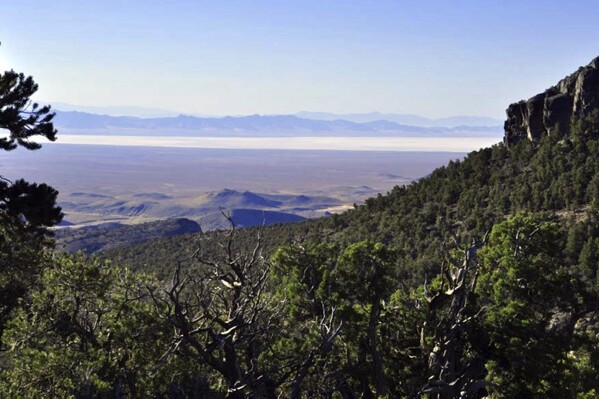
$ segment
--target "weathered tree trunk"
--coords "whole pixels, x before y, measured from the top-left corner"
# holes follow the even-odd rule
[[[382,357],[378,351],[377,332],[377,325],[379,320],[381,309],[380,301],[378,300],[372,305],[369,317],[369,322],[367,330],[367,348],[372,359],[371,365],[374,387],[375,385],[375,397],[385,396],[388,392],[388,387],[384,370]]]
[[[437,293],[434,297],[428,299],[432,316],[427,323],[436,328],[434,335],[435,344],[429,355],[429,378],[427,384],[421,389],[419,396],[426,395],[430,398],[439,399],[449,399],[462,397],[462,392],[468,392],[467,397],[474,397],[484,389],[484,381],[480,379],[484,366],[476,358],[466,363],[464,359],[464,352],[465,342],[464,329],[467,323],[476,316],[467,317],[466,312],[468,296],[476,289],[476,271],[471,270],[476,267],[473,260],[476,254],[476,250],[482,246],[485,241],[483,243],[475,244],[466,251],[463,264],[459,266],[453,275],[449,276],[449,290]],[[446,314],[439,319],[433,316],[441,311],[447,306]]]

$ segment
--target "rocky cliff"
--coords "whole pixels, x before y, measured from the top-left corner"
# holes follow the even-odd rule
[[[585,116],[594,109],[599,108],[599,56],[588,65],[580,68],[574,73],[561,80],[558,84],[539,94],[525,101],[521,101],[510,105],[506,111],[507,119],[504,125],[505,133],[504,141],[508,146],[524,139],[534,141],[539,139],[544,134],[548,133],[553,129],[558,128],[567,134],[572,118]]]

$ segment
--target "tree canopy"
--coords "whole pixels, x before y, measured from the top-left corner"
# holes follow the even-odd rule
[[[22,179],[12,181],[0,175],[0,334],[9,315],[35,283],[37,277],[52,256],[50,252],[51,248],[45,237],[48,232],[47,228],[54,225],[62,220],[62,210],[56,205],[57,191],[44,183],[30,183]],[[0,74],[0,133],[6,135],[0,139],[0,149],[10,151],[20,147],[30,150],[40,149],[40,144],[30,140],[36,137],[42,137],[52,141],[56,140],[56,131],[52,125],[53,114],[48,106],[40,107],[35,103],[31,103],[30,97],[35,93],[38,87],[32,78],[12,71],[8,71]]]
[[[20,146],[28,150],[35,150],[41,148],[40,144],[30,139],[37,137],[42,137],[52,141],[56,140],[56,130],[53,125],[52,120],[55,114],[50,112],[50,106],[40,106],[36,103],[32,103],[30,98],[37,91],[38,87],[31,76],[27,77],[21,73],[17,73],[11,70],[0,74],[0,132],[7,132],[9,136],[0,138],[0,149],[11,152]],[[0,209],[2,218],[10,218],[12,224],[20,224],[25,228],[32,230],[52,226],[62,220],[62,214],[56,203],[57,191],[45,184],[31,184],[22,179],[12,182],[3,177],[0,181]]]

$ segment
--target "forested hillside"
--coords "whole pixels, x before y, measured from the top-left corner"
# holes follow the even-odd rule
[[[419,392],[445,392],[447,397],[457,397],[456,389],[487,387],[467,397],[479,397],[485,390],[494,397],[566,396],[573,392],[585,392],[594,397],[598,379],[588,373],[596,369],[595,328],[599,250],[598,208],[599,204],[599,121],[596,112],[574,123],[568,135],[555,131],[535,142],[525,140],[508,148],[503,144],[469,154],[463,161],[455,161],[407,187],[397,187],[387,195],[367,200],[365,205],[335,217],[265,229],[263,243],[267,254],[277,252],[273,259],[273,280],[290,307],[288,324],[299,326],[326,315],[325,303],[344,323],[337,339],[340,346],[335,365],[327,364],[330,379],[318,379],[306,385],[315,388],[307,397],[326,396],[326,392],[315,389],[326,386],[347,398],[357,395],[412,397]],[[192,259],[201,242],[205,254],[217,253],[215,242],[226,240],[224,232],[210,237],[177,237],[108,253],[116,262],[166,275],[180,259]],[[236,232],[237,251],[247,252],[258,231],[253,229]],[[450,360],[454,375],[430,359],[435,356],[449,356],[448,351],[457,351]],[[484,248],[480,259],[471,260],[477,248]],[[476,270],[472,276],[465,273],[469,268]],[[303,332],[294,337],[302,342]],[[528,353],[518,353],[524,345]]]
[[[58,242],[57,247],[72,253],[83,250],[90,254],[110,248],[113,246],[125,246],[135,244],[160,237],[161,238],[169,237],[187,233],[197,233],[201,230],[199,225],[195,222],[191,220],[183,218],[178,218],[154,222],[144,223],[137,226],[122,225],[118,223],[110,223],[83,227],[75,229],[69,228],[64,228],[54,232],[54,236]]]
[[[341,215],[299,223],[248,229],[232,229],[203,235],[177,236],[104,252],[109,261],[78,255],[58,254],[45,237],[46,227],[59,221],[60,211],[54,207],[55,192],[45,187],[45,214],[36,213],[25,195],[12,196],[8,184],[2,212],[2,293],[1,315],[0,390],[1,397],[256,398],[525,398],[532,397],[593,398],[599,395],[599,110],[579,106],[566,129],[559,125],[472,153],[407,186],[401,186]],[[3,74],[2,111],[18,118],[25,102],[10,105],[10,81]],[[14,140],[23,145],[18,124],[12,124]],[[573,94],[586,104],[594,97]],[[524,117],[517,120],[531,132]],[[53,137],[53,128],[40,132]]]
[[[398,186],[385,196],[368,199],[364,205],[339,215],[295,224],[280,225],[266,229],[266,245],[273,249],[279,245],[296,241],[323,241],[345,245],[364,239],[374,240],[394,247],[399,250],[404,265],[414,283],[422,282],[427,273],[436,274],[448,248],[468,245],[475,239],[480,238],[496,223],[519,211],[538,212],[563,218],[580,215],[598,207],[599,189],[599,143],[595,132],[599,131],[596,112],[588,118],[574,123],[571,134],[565,137],[558,132],[544,137],[538,142],[524,141],[509,149],[503,143],[471,153],[462,161],[457,160],[435,171],[429,176],[407,186]],[[142,264],[159,272],[164,266],[163,259],[175,260],[185,254],[180,249],[193,250],[196,235],[155,240],[136,248],[120,248],[109,252],[106,256],[137,268]],[[252,241],[256,230],[248,229],[240,233],[240,241]]]

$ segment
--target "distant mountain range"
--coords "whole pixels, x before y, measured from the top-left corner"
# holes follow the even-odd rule
[[[131,116],[143,118],[174,117],[180,114],[179,112],[158,108],[145,107],[125,106],[81,106],[60,102],[47,103],[54,109],[71,112],[73,111],[105,115],[114,116]]]
[[[386,113],[375,112],[363,113],[351,113],[337,114],[333,113],[301,111],[294,114],[289,114],[303,119],[322,120],[330,121],[339,119],[358,123],[372,122],[384,120],[402,125],[418,127],[447,127],[470,126],[503,126],[503,120],[488,117],[474,116],[454,116],[435,119],[412,114]],[[81,106],[60,102],[51,102],[52,108],[67,112],[79,112],[111,116],[128,116],[142,118],[160,118],[177,117],[183,113],[159,108],[128,106]],[[188,114],[194,117],[219,119],[223,116],[194,114]]]
[[[247,136],[282,137],[302,135],[313,136],[387,136],[404,137],[408,136],[439,137],[445,136],[464,137],[502,137],[503,131],[500,125],[482,126],[423,127],[401,124],[393,121],[382,119],[359,122],[341,119],[312,119],[291,115],[255,115],[235,117],[209,118],[180,115],[176,117],[144,118],[129,116],[113,116],[74,111],[59,111],[55,119],[55,124],[63,133],[82,134],[147,135],[162,136],[167,135],[190,136]],[[489,122],[484,118],[478,122]],[[366,118],[368,114],[359,114]]]
[[[487,117],[473,116],[457,116],[435,119],[428,118],[417,115],[408,114],[382,113],[377,112],[365,113],[341,114],[337,114],[318,112],[311,112],[304,111],[294,114],[299,117],[316,120],[336,120],[340,119],[360,123],[370,122],[384,120],[400,124],[421,127],[448,127],[471,126],[503,126],[502,120]]]

